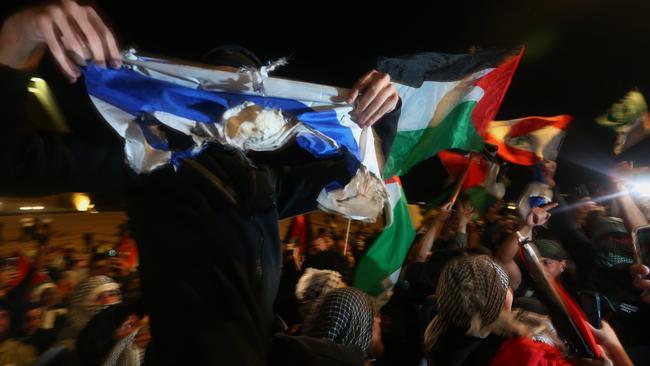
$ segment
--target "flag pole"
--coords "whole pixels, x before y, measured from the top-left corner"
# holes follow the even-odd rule
[[[453,207],[457,199],[468,176],[469,171],[474,157],[473,153],[470,153],[467,166],[466,167],[462,175],[458,181],[457,182],[453,192],[449,201],[450,203],[451,201],[451,206]]]
[[[349,235],[351,226],[351,218],[349,218],[348,221],[346,233],[344,249],[343,254],[346,255],[347,251]]]

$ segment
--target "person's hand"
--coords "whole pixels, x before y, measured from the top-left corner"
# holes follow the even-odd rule
[[[439,209],[437,214],[432,222],[433,226],[437,225],[441,225],[448,221],[450,219],[452,212],[452,208],[453,204],[451,202],[447,202],[442,206]]]
[[[456,214],[460,223],[465,225],[470,222],[472,218],[476,211],[471,205],[470,201],[465,201],[458,205],[458,208]]]
[[[545,225],[548,221],[552,215],[548,211],[558,206],[558,203],[550,203],[543,206],[537,207],[532,208],[528,214],[525,221],[526,225],[531,227],[536,226],[541,226]]]
[[[602,211],[605,209],[599,205],[589,197],[585,197],[580,199],[578,204],[572,212],[574,220],[576,224],[582,227],[586,224],[586,220],[590,213],[596,211]]]
[[[351,90],[346,102],[350,104],[355,103],[355,107],[351,114],[353,119],[360,127],[367,127],[371,126],[387,113],[393,111],[397,105],[399,98],[397,91],[391,82],[390,75],[373,70],[360,78],[354,85]]]
[[[600,329],[596,328],[589,324],[592,332],[598,344],[604,346],[602,347],[608,348],[609,346],[616,345],[620,346],[620,342],[615,332],[611,327],[606,321],[602,321],[602,326]]]
[[[151,340],[151,336],[149,324],[149,317],[145,315],[140,322],[141,326],[133,342],[142,350],[146,350]]]
[[[139,330],[141,326],[140,322],[141,320],[139,316],[135,314],[130,314],[126,319],[115,331],[115,339],[122,339]]]
[[[632,365],[616,333],[606,321],[602,321],[602,327],[598,329],[587,323],[598,344],[603,352],[605,359],[611,360],[614,365]]]
[[[57,3],[38,7],[31,7],[14,14],[5,20],[0,31],[0,63],[13,68],[21,69],[35,65],[42,54],[41,50],[45,47],[49,50],[65,75],[72,83],[81,75],[77,65],[84,66],[87,59],[103,67],[107,65],[117,68],[121,66],[119,49],[112,33],[92,7],[82,6],[71,0],[63,0]]]
[[[630,266],[630,272],[633,277],[634,275],[633,285],[637,288],[643,290],[643,292],[640,296],[641,300],[646,303],[650,304],[650,279],[648,279],[648,275],[650,275],[650,268],[644,265],[640,264],[634,264]]]

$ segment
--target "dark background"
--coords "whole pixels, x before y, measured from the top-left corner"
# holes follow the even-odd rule
[[[134,46],[145,52],[197,60],[212,47],[224,44],[240,44],[252,50],[263,60],[292,56],[291,63],[275,75],[347,87],[372,66],[378,55],[392,56],[424,51],[459,53],[474,47],[488,48],[526,45],[526,52],[496,119],[508,119],[532,115],[573,114],[575,118],[561,151],[557,179],[563,191],[569,191],[576,183],[587,183],[592,191],[602,181],[600,174],[613,164],[613,134],[595,125],[594,119],[633,87],[648,92],[650,77],[648,66],[650,2],[635,0],[603,1],[571,0],[524,1],[520,0],[445,2],[423,1],[362,2],[348,1],[257,2],[245,1],[176,1],[172,2],[111,0],[94,2],[116,33],[122,47]],[[403,180],[409,201],[427,201],[434,197],[447,175],[434,157],[414,168]],[[526,168],[510,167],[507,173],[513,183],[508,195],[515,198],[531,176]],[[625,154],[638,164],[648,160],[649,141]],[[3,13],[27,2],[7,1],[1,5]]]

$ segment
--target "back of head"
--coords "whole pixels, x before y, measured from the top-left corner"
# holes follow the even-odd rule
[[[323,270],[311,268],[307,268],[304,273],[300,278],[296,286],[295,295],[301,308],[301,313],[307,313],[312,304],[320,297],[337,288],[341,287],[342,281],[342,277],[340,273],[330,270]]]
[[[456,327],[467,331],[467,335],[483,338],[490,333],[501,312],[508,290],[509,279],[505,271],[488,256],[481,255],[479,256],[461,256],[451,261],[443,270],[438,281],[436,293],[438,300],[438,314],[430,323],[425,334],[425,344],[429,350],[434,346],[440,336],[450,327]]]
[[[552,259],[560,261],[565,260],[570,260],[570,257],[568,253],[561,244],[557,241],[549,239],[535,239],[535,245],[537,248],[541,257],[546,258]]]
[[[374,311],[371,301],[362,291],[351,287],[331,290],[314,306],[304,325],[303,335],[318,338],[324,338],[342,345],[355,345],[367,353],[371,345],[373,329]]]

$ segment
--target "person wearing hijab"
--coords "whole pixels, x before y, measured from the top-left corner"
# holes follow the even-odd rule
[[[303,335],[309,337],[327,339],[337,344],[358,346],[367,356],[379,356],[382,351],[378,317],[374,316],[374,307],[369,297],[360,290],[352,287],[333,289],[320,299],[313,307],[304,325]]]
[[[141,327],[140,323],[143,313],[138,303],[127,304],[119,303],[108,307],[100,312],[91,319],[81,332],[76,342],[76,351],[82,366],[92,366],[96,365],[109,366],[119,365],[128,366],[140,366],[144,351],[135,344],[135,339]]]
[[[118,284],[109,277],[105,276],[92,276],[81,282],[72,294],[70,306],[68,310],[68,325],[61,331],[58,341],[70,349],[74,349],[74,343],[82,330],[93,317],[101,311],[109,306],[121,302],[121,296]]]
[[[511,313],[512,299],[508,275],[503,268],[488,256],[462,256],[451,261],[444,269],[440,277],[436,291],[438,312],[425,331],[424,343],[427,354],[433,365],[459,366],[464,365],[502,365],[506,364],[531,366],[536,365],[570,365],[569,361],[560,348],[546,341],[538,326],[532,327],[530,321]],[[632,365],[616,336],[606,322],[601,330],[592,329],[598,343],[602,346],[614,365]]]
[[[332,270],[324,270],[312,268],[307,268],[298,281],[295,291],[295,295],[299,305],[299,312],[303,318],[308,314],[311,307],[320,297],[335,289],[346,286],[340,273]]]

